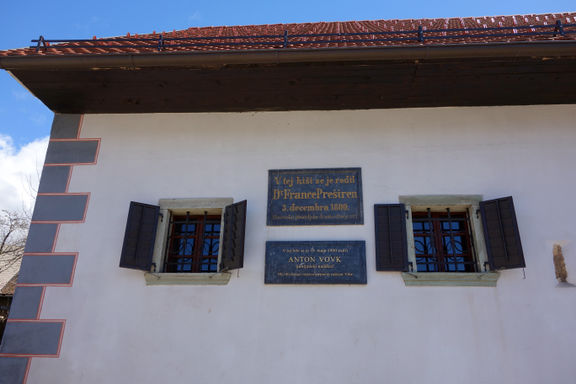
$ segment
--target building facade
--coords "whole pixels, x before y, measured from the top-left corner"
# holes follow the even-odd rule
[[[1,351],[2,383],[31,383],[186,383],[293,383],[421,383],[539,383],[550,380],[570,382],[576,375],[571,352],[576,341],[572,328],[576,318],[574,239],[570,205],[576,186],[572,169],[576,162],[575,97],[571,88],[560,91],[566,102],[557,102],[558,93],[542,87],[546,82],[573,85],[576,75],[565,70],[576,58],[572,39],[534,43],[528,48],[503,44],[517,56],[504,58],[497,43],[489,53],[475,53],[476,58],[452,57],[429,59],[430,67],[408,59],[334,59],[329,66],[317,58],[281,64],[244,64],[224,70],[185,66],[186,76],[198,76],[195,83],[173,84],[170,69],[181,72],[183,63],[143,66],[142,74],[123,69],[110,69],[107,85],[126,88],[125,93],[105,93],[102,76],[61,61],[69,71],[53,74],[54,78],[74,77],[83,85],[100,83],[83,99],[61,96],[35,78],[42,70],[8,56],[0,63],[21,79],[48,104],[57,106],[29,238]],[[348,193],[358,201],[361,219],[356,222],[273,224],[270,219],[275,171],[321,172],[352,168],[358,175],[359,194],[352,195],[343,187],[306,192],[315,206],[324,204],[321,193]],[[339,241],[364,244],[360,255],[365,281],[313,281],[306,279],[274,281],[268,247],[274,242],[297,245]],[[436,72],[414,77],[414,84],[402,83],[403,91],[373,71],[409,72],[416,68]],[[556,49],[555,56],[534,70],[534,50]],[[257,73],[283,83],[243,89]],[[165,96],[182,97],[188,91],[192,96],[204,89],[207,97],[175,102],[172,111]],[[499,256],[492,229],[503,238],[505,256]],[[26,60],[65,60],[56,55],[31,55]],[[178,56],[153,53],[150,60],[178,60]],[[458,63],[474,72],[444,73],[441,68],[459,68]],[[318,270],[314,260],[296,260],[296,264]],[[169,91],[158,90],[158,104],[148,104],[163,81]],[[129,98],[133,89],[142,90],[142,99]],[[394,92],[409,92],[395,105]],[[255,95],[278,86],[278,94]],[[290,86],[307,93],[298,100]],[[140,82],[147,76],[152,79],[144,91]],[[537,90],[540,103],[525,94]],[[291,208],[307,216],[312,208]],[[287,79],[302,70],[294,85]],[[498,215],[497,229],[489,222]],[[469,85],[490,82],[472,90]],[[516,92],[504,89],[513,82]],[[526,59],[516,58],[526,48]],[[509,68],[496,75],[492,69]]]

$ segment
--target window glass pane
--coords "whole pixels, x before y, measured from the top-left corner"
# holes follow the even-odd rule
[[[432,257],[418,257],[416,258],[417,264],[417,271],[420,272],[437,272],[438,270],[438,266],[436,260],[436,258]]]
[[[415,237],[414,239],[415,249],[415,253],[418,255],[422,254],[426,254],[428,253],[426,243],[427,238],[419,237]]]
[[[205,239],[204,242],[203,256],[211,256],[215,255],[216,256],[218,255],[219,247],[219,239]]]
[[[179,272],[188,272],[192,270],[192,259],[190,258],[179,258],[176,265],[176,270]]]
[[[201,267],[201,271],[204,272],[217,272],[217,258],[205,258],[203,259],[202,260]]]
[[[205,235],[210,236],[221,233],[220,232],[220,223],[218,222],[207,222],[205,229]]]
[[[174,222],[174,232],[185,235],[193,233],[196,231],[196,224],[192,223],[180,222]]]
[[[190,255],[193,253],[194,243],[194,239],[192,238],[190,239],[182,239],[185,245],[183,251],[181,248],[181,255]]]
[[[457,231],[461,230],[462,226],[462,223],[458,221],[443,221],[442,224],[442,228],[444,231],[448,231],[452,230],[453,231]]]

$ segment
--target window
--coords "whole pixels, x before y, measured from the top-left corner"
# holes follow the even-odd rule
[[[477,272],[476,264],[469,229],[467,212],[451,212],[450,208],[446,208],[446,212],[431,212],[431,208],[424,212],[412,212],[412,229],[414,241],[414,249],[417,272]]]
[[[246,213],[246,201],[232,204],[233,200],[229,198],[217,198],[213,199],[161,199],[158,206],[131,202],[120,263],[121,267],[146,271],[146,281],[148,285],[169,284],[226,284],[230,277],[229,271],[243,267],[245,223]]]
[[[168,245],[163,270],[166,272],[194,272],[199,273],[218,272],[218,266],[219,246],[220,238],[221,216],[196,215],[192,216],[188,211],[186,215],[172,216],[170,222],[170,232],[168,240]]]
[[[485,201],[478,195],[432,195],[416,196],[400,196],[400,204],[375,204],[376,256],[377,271],[402,271],[406,285],[478,285],[495,286],[498,275],[495,271],[502,269],[517,268],[525,266],[512,198],[508,197]]]

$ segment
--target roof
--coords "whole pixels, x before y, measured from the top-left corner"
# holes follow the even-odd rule
[[[18,275],[17,273],[13,275],[13,276],[0,290],[0,294],[3,295],[13,295],[15,291]]]
[[[12,294],[14,290],[14,286],[20,267],[21,261],[21,257],[18,261],[13,262],[5,257],[0,257],[0,294]],[[6,254],[2,256],[11,256]]]
[[[269,50],[285,50],[338,48],[395,47],[421,45],[434,45],[477,44],[511,42],[528,42],[566,40],[576,40],[576,12],[547,14],[456,18],[358,21],[260,25],[189,28],[184,30],[140,35],[128,35],[118,37],[68,40],[52,40],[42,37],[32,41],[36,47],[0,51],[0,56],[64,56],[126,54],[158,54],[192,52],[207,52]]]
[[[85,40],[54,40],[38,38],[34,47],[0,52],[0,67],[7,70],[55,113],[167,113],[323,110],[465,106],[551,104],[575,104],[576,98],[576,12],[538,15],[410,20],[389,20],[194,28],[178,31]]]

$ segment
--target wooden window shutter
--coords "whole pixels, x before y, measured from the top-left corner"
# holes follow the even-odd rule
[[[480,202],[480,206],[488,257],[491,269],[495,270],[502,269],[521,268],[525,267],[525,262],[522,249],[512,196]]]
[[[226,207],[224,213],[224,229],[220,270],[224,271],[243,268],[245,234],[247,201],[245,200]]]
[[[149,271],[151,266],[155,241],[159,212],[159,206],[150,205],[131,201],[130,205],[120,263],[120,267],[140,270]]]
[[[406,220],[406,210],[404,204],[378,204],[374,206],[375,222],[376,271],[406,271],[408,262],[407,247]]]

